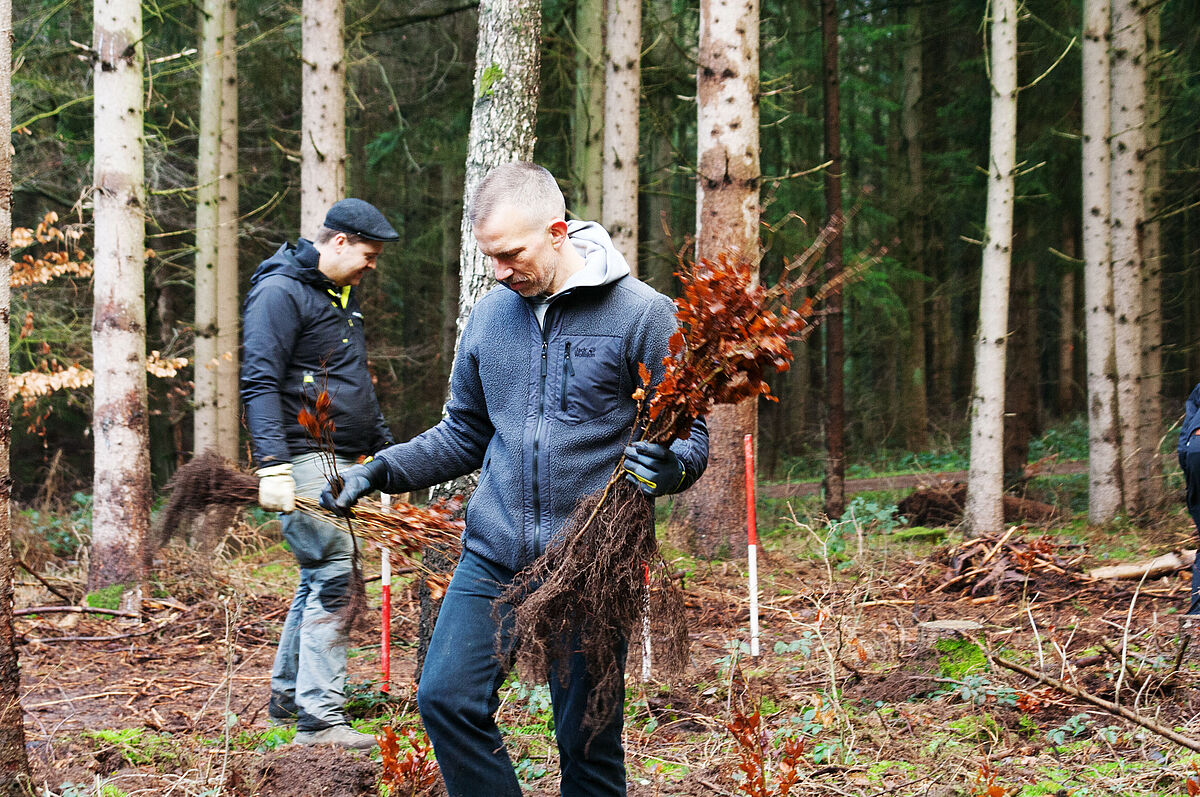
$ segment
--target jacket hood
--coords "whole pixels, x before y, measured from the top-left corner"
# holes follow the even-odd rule
[[[584,259],[586,265],[573,275],[558,293],[577,287],[606,285],[615,282],[630,273],[630,268],[624,257],[615,247],[608,232],[596,222],[572,220],[568,222],[568,236],[571,242]]]
[[[251,277],[251,285],[255,285],[266,277],[278,274],[302,282],[319,286],[331,287],[332,283],[318,268],[320,254],[309,239],[300,238],[296,244],[284,243],[273,255],[262,262]]]

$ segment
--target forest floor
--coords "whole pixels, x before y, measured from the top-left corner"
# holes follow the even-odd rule
[[[1200,791],[1200,756],[1149,730],[1006,668],[992,655],[1052,676],[1187,736],[1200,740],[1200,643],[1176,622],[1188,595],[1188,575],[1178,572],[1144,582],[1091,581],[1084,572],[1097,562],[1135,560],[1194,545],[1194,532],[1182,511],[1145,525],[1090,529],[1078,519],[1058,528],[1019,527],[1007,538],[965,543],[957,530],[908,529],[876,517],[868,524],[796,521],[794,512],[764,538],[759,561],[762,656],[748,655],[746,560],[714,565],[676,557],[686,590],[692,646],[690,667],[679,676],[640,682],[640,650],[632,644],[625,715],[629,792],[632,796],[778,794],[789,750],[797,772],[791,795],[1191,795]],[[155,594],[143,624],[76,613],[23,614],[17,618],[27,739],[38,795],[57,797],[144,795],[381,795],[379,755],[289,746],[292,730],[267,727],[265,707],[272,656],[296,576],[294,561],[277,541],[277,524],[242,525],[212,555],[200,555],[176,543],[163,551],[155,566]],[[412,678],[418,604],[412,580],[394,586],[392,694],[378,692],[380,584],[367,584],[373,610],[353,634],[350,660],[351,706],[360,730],[418,727]],[[528,795],[556,795],[558,779],[547,688],[512,680],[506,685],[499,717],[518,776]],[[37,532],[18,523],[18,555],[77,605],[84,563],[58,560],[30,542]],[[18,582],[17,608],[67,603],[36,580]],[[763,749],[742,753],[728,726],[753,722],[758,711]],[[747,792],[742,775],[762,762],[767,766],[766,789]]]

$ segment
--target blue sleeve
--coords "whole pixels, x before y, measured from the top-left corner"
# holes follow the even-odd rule
[[[1189,437],[1193,435],[1200,426],[1200,384],[1196,384],[1185,403],[1184,414],[1177,446],[1178,451],[1184,451]]]
[[[386,448],[376,456],[387,464],[389,477],[388,492],[399,493],[429,487],[472,472],[480,468],[486,451],[495,431],[488,414],[478,366],[477,351],[473,343],[473,314],[468,320],[452,370],[450,397],[445,406],[443,419],[434,427],[406,442]]]
[[[254,459],[260,466],[276,462],[289,462],[291,457],[286,440],[281,397],[287,367],[300,331],[301,319],[294,297],[284,286],[267,284],[251,292],[246,301],[243,318],[243,357],[240,378],[240,390],[252,442]]]

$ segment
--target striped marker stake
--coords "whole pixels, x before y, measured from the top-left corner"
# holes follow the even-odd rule
[[[756,525],[754,460],[752,434],[745,434],[744,442],[748,537],[748,567],[750,598],[750,652],[752,657],[756,658],[760,656],[759,639],[757,549],[758,542]]]
[[[644,585],[644,603],[642,637],[642,682],[650,681],[651,669],[651,656],[650,607],[650,572],[648,563],[643,563]]]
[[[380,691],[385,694],[390,693],[390,636],[391,614],[391,574],[389,549],[381,546],[381,574],[382,596],[381,621],[381,682]],[[381,493],[381,504],[385,509],[389,509],[391,505],[391,496],[386,493]]]

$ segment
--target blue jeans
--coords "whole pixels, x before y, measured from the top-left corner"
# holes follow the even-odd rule
[[[299,731],[315,731],[348,722],[344,712],[345,697],[347,633],[336,614],[347,601],[352,566],[353,542],[347,531],[336,525],[300,512],[282,515],[283,534],[300,567],[300,581],[285,621],[272,671],[269,713],[274,719],[296,718]],[[295,459],[292,464],[297,496],[317,497],[327,482],[318,455],[310,454]],[[353,462],[338,457],[338,471],[346,470]]]
[[[520,797],[521,790],[494,717],[499,705],[498,691],[511,667],[511,610],[502,611],[498,625],[493,613],[493,601],[513,579],[514,572],[465,550],[443,601],[425,661],[418,692],[418,708],[431,741],[450,797]],[[599,731],[581,726],[592,684],[581,654],[574,654],[568,664],[570,671],[564,681],[555,667],[549,675],[556,739],[560,755],[561,793],[564,797],[595,797],[626,794],[621,711]],[[625,650],[616,651],[623,667]],[[615,699],[621,706],[623,694]]]

